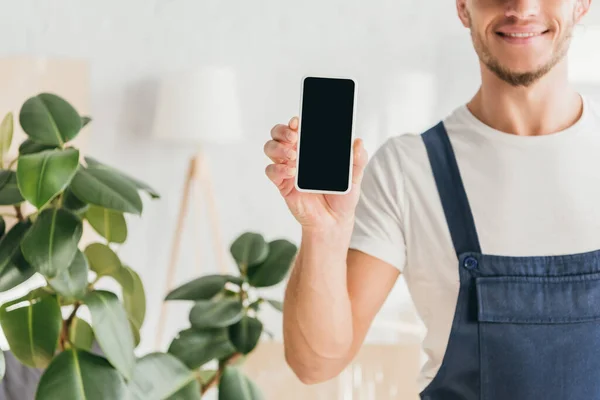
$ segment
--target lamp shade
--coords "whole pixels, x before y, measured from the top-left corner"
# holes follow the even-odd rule
[[[191,144],[227,144],[240,141],[242,137],[242,131],[238,93],[237,80],[234,69],[227,67],[207,66],[195,70],[171,74],[164,78],[159,85],[152,136],[172,142]]]

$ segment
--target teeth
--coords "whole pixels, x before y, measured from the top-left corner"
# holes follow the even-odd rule
[[[509,37],[515,37],[524,38],[537,36],[541,34],[542,33],[505,33],[503,34]]]

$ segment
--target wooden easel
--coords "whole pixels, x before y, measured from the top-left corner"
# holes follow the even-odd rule
[[[224,249],[222,245],[221,234],[219,227],[219,220],[212,182],[208,168],[208,164],[202,152],[199,152],[190,160],[185,182],[175,233],[172,244],[170,260],[167,272],[167,275],[165,296],[173,289],[175,274],[179,257],[179,251],[185,220],[188,212],[190,193],[194,187],[196,194],[202,190],[207,203],[207,211],[211,228],[211,232],[213,239],[214,250],[218,261],[220,273],[227,274],[227,268]],[[158,330],[156,338],[155,347],[158,351],[160,347],[165,324],[167,303],[163,298],[158,324]],[[197,250],[197,263],[199,276],[202,272],[200,266],[200,246],[195,246]],[[195,201],[194,206],[197,211],[198,203],[199,202]]]

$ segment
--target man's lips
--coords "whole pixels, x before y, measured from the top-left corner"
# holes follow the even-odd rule
[[[502,28],[496,31],[496,34],[501,37],[505,41],[514,44],[527,44],[543,36],[549,32],[548,28],[537,26],[527,26],[525,27],[510,27]]]

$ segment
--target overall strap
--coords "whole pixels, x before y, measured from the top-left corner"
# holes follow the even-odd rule
[[[479,241],[473,217],[461,177],[453,149],[443,122],[440,123],[423,133],[422,136],[427,152],[441,201],[457,256],[464,252],[481,252]]]

